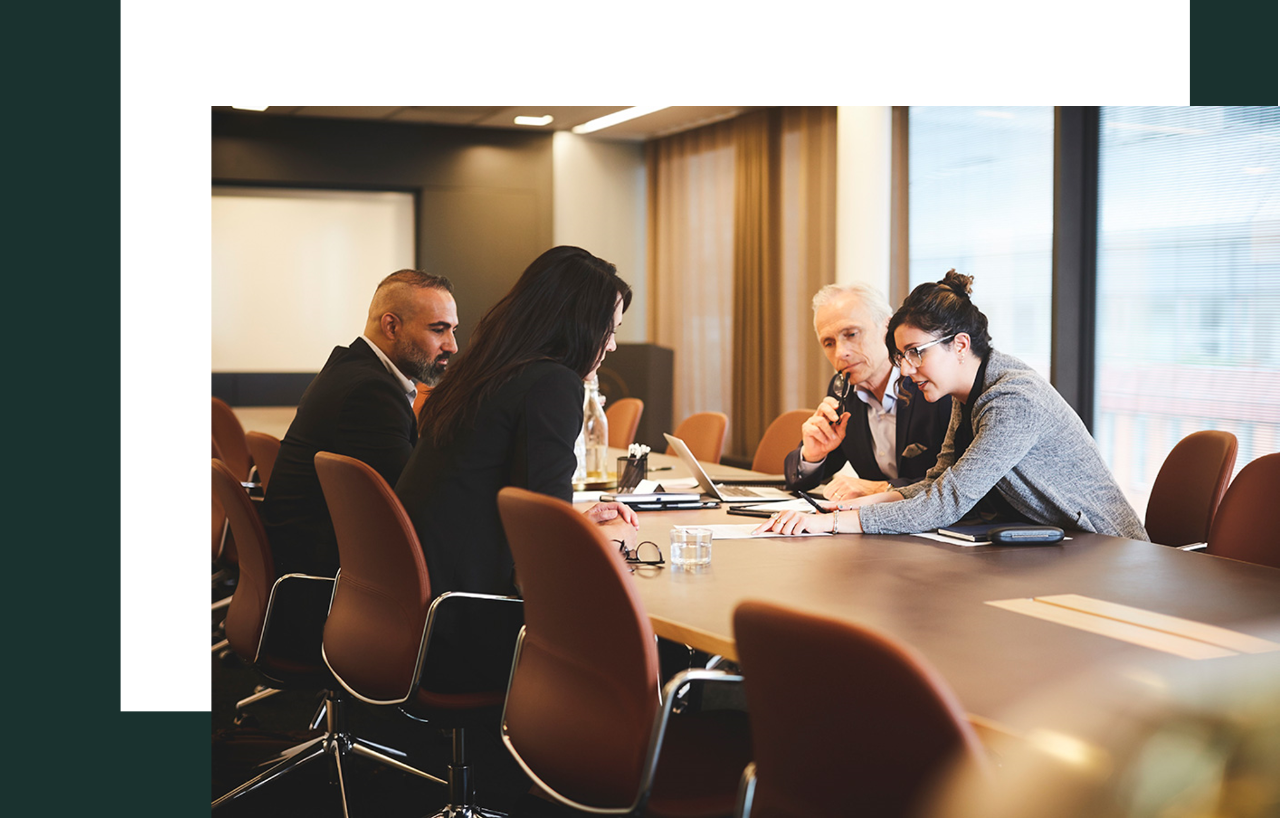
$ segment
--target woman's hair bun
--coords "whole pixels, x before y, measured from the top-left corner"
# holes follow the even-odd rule
[[[968,297],[972,291],[972,287],[973,277],[957,273],[955,268],[948,270],[940,284],[950,289],[955,293],[960,296]]]

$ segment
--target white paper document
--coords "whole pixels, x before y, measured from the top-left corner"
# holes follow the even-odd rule
[[[911,535],[946,543],[952,545],[967,547],[986,545],[992,544],[988,540],[974,541],[969,541],[943,535],[932,532],[924,532]]]
[[[703,528],[712,532],[712,539],[717,540],[757,538],[831,536],[830,533],[815,534],[811,533],[793,534],[789,535],[773,532],[752,533],[759,523],[749,523],[747,524],[725,524],[698,526],[675,526],[679,528]]]
[[[806,512],[814,512],[813,506],[803,499],[793,499],[795,500],[775,501],[738,506],[735,502],[734,507],[757,511],[767,511],[771,513],[792,510]]]
[[[678,491],[690,489],[699,488],[698,481],[692,477],[686,478],[670,478],[659,481],[666,491]]]

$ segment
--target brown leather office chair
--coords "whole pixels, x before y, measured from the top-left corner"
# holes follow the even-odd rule
[[[776,418],[767,428],[756,449],[751,467],[753,471],[769,474],[783,474],[786,456],[802,442],[802,424],[812,415],[812,411],[807,409],[797,409],[784,413]]]
[[[1192,433],[1177,443],[1164,461],[1153,483],[1145,516],[1145,527],[1152,542],[1173,546],[1207,542],[1214,515],[1231,479],[1237,452],[1237,438],[1226,431],[1209,430]]]
[[[716,463],[720,462],[728,417],[721,412],[700,412],[691,415],[683,420],[672,434],[686,443],[695,459],[703,462]],[[674,451],[669,445],[665,453],[675,455]]]
[[[1244,466],[1228,487],[1217,510],[1208,536],[1206,553],[1262,565],[1280,568],[1280,453],[1272,453],[1258,458]]]
[[[235,541],[229,525],[226,513],[216,491],[212,492],[211,543],[212,550],[211,561],[211,589],[214,598],[210,610],[217,611],[230,606],[238,572],[238,557],[235,546]],[[212,648],[215,653],[228,649],[223,627],[221,623],[214,627]],[[211,438],[212,459],[222,462],[221,451],[215,438]]]
[[[613,448],[626,449],[634,442],[640,419],[643,413],[644,405],[642,399],[627,397],[618,400],[606,408],[606,416],[609,434],[608,445]]]
[[[213,396],[211,413],[212,423],[212,434],[222,455],[221,459],[242,483],[250,481],[253,463],[245,438],[245,430],[229,404]]]
[[[509,684],[502,724],[503,743],[536,785],[557,802],[582,811],[615,815],[726,816],[732,811],[737,779],[749,759],[746,714],[729,710],[671,714],[676,691],[689,682],[739,681],[741,677],[707,669],[677,673],[659,696],[659,669],[655,637],[619,547],[570,505],[552,497],[510,487],[499,491],[499,510],[520,579],[526,615]]]
[[[281,440],[270,434],[256,431],[250,431],[245,434],[245,441],[253,463],[257,471],[258,480],[264,490],[268,485],[272,469],[280,448]]]
[[[744,774],[738,816],[847,815],[906,816],[955,757],[964,756],[980,770],[986,769],[985,754],[961,707],[944,680],[913,649],[861,626],[750,600],[739,605],[734,613],[734,634],[752,722],[753,766]]]
[[[413,409],[415,418],[420,417],[422,407],[434,387],[425,386],[421,383],[417,383],[417,393],[413,405]]]
[[[353,744],[354,752],[448,785],[450,803],[436,815],[452,818],[472,818],[486,813],[475,805],[474,780],[467,755],[466,727],[497,723],[504,695],[503,689],[445,693],[428,690],[419,685],[424,663],[442,659],[428,650],[438,611],[446,604],[519,604],[518,598],[454,592],[442,593],[433,600],[425,557],[412,523],[392,488],[374,469],[354,458],[321,451],[315,457],[316,469],[332,519],[339,549],[340,570],[323,637],[323,659],[344,691],[368,704],[396,707],[415,718],[429,720],[433,727],[452,730],[452,756],[446,781],[397,763],[368,746]]]
[[[284,689],[324,690],[332,679],[322,660],[320,650],[321,629],[333,587],[333,579],[296,574],[277,576],[268,539],[255,507],[237,476],[220,460],[212,459],[213,492],[225,511],[239,548],[239,579],[227,613],[225,628],[227,644],[244,663],[254,668],[268,684],[236,704],[237,711]],[[322,712],[327,724],[324,734],[290,748],[262,765],[268,769],[213,801],[214,808],[235,800],[315,758],[323,756],[329,747],[347,739],[335,729],[335,709],[326,704]],[[322,716],[318,714],[313,726],[317,726]]]
[[[234,566],[235,562],[234,545],[229,542],[227,520],[226,513],[215,490],[212,495],[212,554],[211,561],[216,566]],[[212,437],[211,458],[224,462],[216,437]],[[224,547],[229,546],[230,553],[224,554]]]

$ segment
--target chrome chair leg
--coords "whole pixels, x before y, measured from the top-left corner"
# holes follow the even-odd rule
[[[326,751],[325,742],[326,737],[322,736],[303,743],[287,750],[282,753],[283,759],[253,778],[213,801],[210,808],[215,810],[220,806],[243,796],[307,763],[323,755]]]
[[[393,756],[408,758],[407,754],[397,749],[353,736],[347,731],[345,710],[340,696],[330,690],[321,703],[311,725],[314,730],[323,724],[324,734],[287,750],[259,766],[270,764],[268,769],[213,802],[213,809],[242,796],[316,758],[327,757],[331,766],[332,779],[336,781],[342,801],[344,818],[349,818],[343,759],[353,754],[412,775],[449,787],[451,794],[455,791],[454,768],[451,764],[448,781],[405,763]],[[475,817],[506,818],[502,813],[482,811],[471,805],[446,813],[451,818]],[[470,780],[464,763],[459,781],[464,788],[470,787]],[[276,690],[269,688],[248,698],[256,700],[274,694]],[[455,751],[466,749],[455,744]],[[452,801],[466,805],[469,801]]]
[[[236,710],[237,712],[250,705],[271,697],[281,692],[279,689],[270,688],[259,686],[254,693],[236,703]]]
[[[336,740],[330,742],[328,746],[332,751],[333,756],[332,761],[336,770],[337,783],[338,783],[343,813],[344,818],[349,818],[348,804],[342,767],[342,759],[343,751],[340,741]]]
[[[757,780],[755,773],[755,763],[751,762],[744,768],[739,785],[736,808],[734,814],[735,818],[749,818],[753,803],[754,793]]]
[[[452,752],[448,772],[449,803],[430,818],[506,818],[506,814],[481,808],[475,804],[475,790],[467,753],[466,730],[455,726],[451,731]]]

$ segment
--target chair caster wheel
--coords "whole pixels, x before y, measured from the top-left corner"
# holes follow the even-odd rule
[[[240,666],[240,659],[231,649],[226,649],[218,653],[218,659],[223,667],[231,668]]]
[[[236,715],[232,722],[238,727],[249,728],[258,728],[260,725],[259,721],[254,715],[241,713]]]

